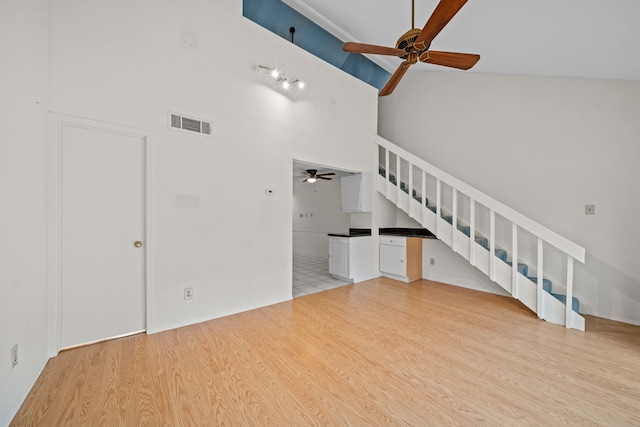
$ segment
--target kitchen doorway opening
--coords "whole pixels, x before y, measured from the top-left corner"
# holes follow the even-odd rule
[[[292,214],[293,234],[292,248],[293,256],[292,268],[293,272],[292,291],[293,298],[328,290],[351,283],[333,276],[329,272],[329,233],[346,232],[351,226],[351,213],[341,211],[340,202],[341,187],[340,182],[342,176],[352,175],[353,172],[329,166],[293,159],[293,210]]]

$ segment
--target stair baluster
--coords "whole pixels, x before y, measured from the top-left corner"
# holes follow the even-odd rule
[[[400,190],[400,186],[402,182],[401,155],[396,155],[396,177],[395,196],[396,204],[402,208],[401,203],[401,195],[402,191]]]
[[[543,267],[543,242],[541,238],[538,238],[537,241],[537,313],[539,318],[543,319],[543,286],[544,282]]]
[[[574,259],[571,257],[567,257],[567,280],[566,287],[567,285],[566,293],[565,314],[565,324],[566,328],[572,328],[573,322],[572,320],[573,316],[572,310],[573,300],[573,275]]]
[[[475,200],[471,198],[470,203],[470,261],[471,265],[475,267],[476,265],[476,256],[475,249],[476,241],[475,243],[476,227],[476,209]]]
[[[422,224],[424,224],[428,221],[427,216],[427,210],[426,206],[428,205],[427,191],[426,186],[426,172],[421,168],[421,196],[422,194],[421,208]]]
[[[512,247],[511,251],[512,261],[512,294],[514,298],[519,299],[518,272],[518,227],[516,223],[512,223]]]
[[[441,183],[440,179],[437,179],[436,184],[436,236],[440,239],[442,239],[441,224],[441,214],[442,216],[441,205],[442,201],[441,194]]]
[[[452,199],[452,223],[451,221],[452,228],[452,248],[455,252],[459,252],[457,242],[458,238],[457,227],[457,223],[458,205],[457,203],[458,199],[457,194],[457,190],[453,187],[452,192],[453,201]]]
[[[489,244],[490,262],[489,268],[490,270],[490,274],[489,276],[491,280],[496,281],[496,258],[495,253],[496,249],[495,238],[495,212],[492,208],[490,211]]]

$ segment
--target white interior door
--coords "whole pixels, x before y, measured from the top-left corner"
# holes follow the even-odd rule
[[[88,128],[66,125],[62,127],[61,150],[61,257],[60,310],[60,345],[65,348],[137,332],[145,330],[145,250],[144,241],[145,219],[145,138]]]

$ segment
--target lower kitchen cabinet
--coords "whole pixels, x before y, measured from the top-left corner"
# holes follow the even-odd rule
[[[330,274],[342,278],[348,278],[349,274],[349,238],[343,237],[330,237],[329,258],[329,266]]]
[[[375,247],[375,243],[371,236],[343,237],[329,236],[329,269],[330,274],[340,279],[354,283],[364,280],[369,280],[372,276],[372,258],[374,254],[371,246]]]
[[[383,276],[408,283],[422,279],[422,239],[418,238],[397,236],[384,236],[380,236],[379,257],[380,272]]]

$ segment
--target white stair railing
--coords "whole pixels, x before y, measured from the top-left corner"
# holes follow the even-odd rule
[[[433,233],[441,240],[496,282],[535,312],[539,318],[571,328],[584,330],[584,318],[572,310],[574,260],[585,263],[585,249],[571,241],[423,160],[377,135],[376,151],[379,157],[378,163],[384,170],[384,174],[378,174],[377,190]],[[544,244],[555,247],[567,257],[566,277],[566,305],[543,290]],[[537,238],[537,283],[533,282],[519,272],[518,230],[524,230]],[[511,266],[499,260],[496,255],[496,214],[511,224]],[[489,213],[488,250],[476,242],[478,206],[487,208]],[[469,198],[469,237],[457,228],[460,223],[458,200],[459,194]],[[450,187],[452,196],[450,212],[452,217],[450,223],[443,218],[443,185]],[[424,204],[428,191],[427,182],[429,177],[435,180],[435,213]],[[404,175],[410,180],[406,185],[406,193],[401,187]],[[422,203],[412,197],[414,190],[421,195]],[[414,186],[415,169],[420,171]],[[395,155],[395,162],[389,162],[390,155]],[[403,162],[408,167],[407,171],[402,169]],[[393,174],[395,178],[395,184],[391,178]]]

